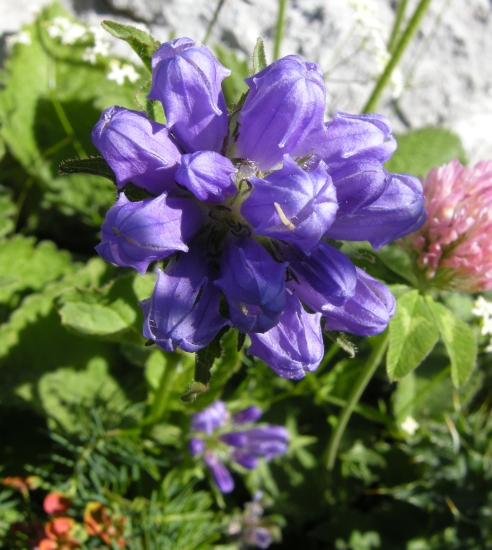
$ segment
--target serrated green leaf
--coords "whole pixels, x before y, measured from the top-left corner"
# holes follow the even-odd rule
[[[253,52],[252,58],[252,62],[253,74],[255,74],[259,72],[265,68],[267,65],[263,39],[258,38]]]
[[[114,183],[116,182],[116,177],[113,171],[106,161],[101,157],[89,157],[91,158],[77,159],[67,159],[62,162],[59,167],[59,173],[64,174],[70,174],[83,173],[105,177]]]
[[[152,54],[153,55],[160,45],[160,42],[153,38],[151,35],[144,31],[130,25],[125,25],[112,21],[106,20],[101,23],[101,26],[112,35],[127,42],[137,54],[151,75],[152,72],[151,63]]]
[[[387,359],[387,372],[390,380],[400,380],[419,365],[431,351],[436,344],[439,334],[434,317],[429,310],[424,300],[417,290],[413,290],[400,297],[397,301],[397,310],[389,325],[389,332],[390,338]]]
[[[478,349],[476,339],[470,327],[442,304],[435,302],[432,298],[427,296],[425,301],[434,315],[440,334],[450,358],[451,364],[451,376],[454,386],[458,388],[467,382],[473,370],[475,364]]]
[[[0,241],[0,303],[7,304],[22,293],[28,291],[40,291],[49,281],[54,281],[75,269],[70,263],[71,257],[67,251],[59,251],[52,242],[44,241],[36,245],[34,237],[28,238],[16,234],[13,238]]]
[[[398,148],[392,157],[385,165],[386,170],[395,173],[410,173],[417,176],[425,177],[431,168],[438,167],[454,158],[459,159],[461,163],[466,164],[466,155],[460,140],[456,134],[444,128],[428,127],[402,135],[397,135]]]

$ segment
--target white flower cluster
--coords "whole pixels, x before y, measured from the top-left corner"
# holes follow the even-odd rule
[[[140,76],[133,66],[125,63],[123,64],[116,60],[111,60],[109,64],[110,64],[111,70],[107,75],[107,80],[114,80],[118,85],[122,86],[127,78],[131,83],[136,82]]]
[[[492,302],[487,301],[483,296],[479,296],[474,304],[474,308],[472,309],[472,313],[478,317],[480,317],[482,321],[481,332],[482,335],[492,335]],[[487,352],[492,352],[492,340],[485,350]]]
[[[64,45],[72,45],[80,41],[93,41],[94,45],[86,47],[82,57],[83,60],[95,65],[97,61],[97,54],[107,58],[109,52],[110,44],[105,38],[105,32],[102,28],[96,27],[92,27],[88,28],[78,23],[74,23],[67,18],[62,16],[57,16],[51,20],[50,24],[47,29],[48,34],[51,38],[55,38],[59,39],[60,43]]]
[[[387,42],[386,29],[378,18],[378,5],[372,0],[350,0],[350,4],[354,8],[355,14],[355,31],[362,40],[364,46],[373,56],[376,63],[378,74],[382,74],[391,56],[387,48]],[[398,98],[404,90],[404,79],[400,69],[394,69],[390,78],[390,84],[392,91],[393,98]]]
[[[25,31],[20,31],[20,32],[7,36],[5,40],[6,44],[7,51],[11,51],[16,44],[29,45],[31,44],[31,36],[29,32]]]

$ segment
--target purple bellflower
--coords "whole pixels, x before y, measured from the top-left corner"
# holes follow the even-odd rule
[[[216,485],[222,493],[230,493],[234,487],[234,480],[223,462],[232,462],[250,470],[256,468],[260,457],[270,460],[287,452],[289,439],[288,431],[282,426],[265,424],[257,426],[253,424],[261,418],[262,410],[255,406],[250,406],[233,415],[228,412],[224,402],[216,401],[202,411],[193,415],[191,422],[191,429],[194,434],[189,443],[189,450],[193,457],[201,456],[209,469]]]
[[[322,329],[346,331],[363,336],[383,332],[395,310],[394,300],[386,287],[358,269],[338,249],[336,240],[368,240],[376,249],[416,230],[426,221],[421,183],[416,177],[388,173],[383,167],[396,148],[389,121],[381,115],[353,115],[337,112],[331,121],[324,123],[325,91],[322,68],[295,55],[281,58],[246,80],[250,90],[238,115],[228,116],[220,82],[230,74],[207,48],[185,37],[161,45],[152,58],[152,85],[149,97],[162,103],[168,124],[151,121],[143,114],[118,107],[107,109],[93,130],[92,140],[115,173],[119,190],[129,182],[146,190],[152,197],[133,203],[122,194],[104,222],[98,253],[108,261],[145,272],[152,262],[166,260],[165,268],[159,268],[154,294],[140,304],[145,315],[143,334],[164,350],[181,349],[192,353],[208,345],[223,327],[234,327],[251,338],[249,353],[263,359],[278,375],[296,380],[317,368],[323,355]],[[246,447],[236,446],[238,462],[255,462],[244,454]],[[206,460],[213,466],[215,459],[207,454]]]

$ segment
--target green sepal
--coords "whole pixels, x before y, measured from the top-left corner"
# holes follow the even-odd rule
[[[253,74],[256,74],[265,68],[267,65],[263,39],[259,38],[258,37],[255,47],[253,51],[252,59],[253,69]]]
[[[356,349],[354,345],[349,341],[344,333],[336,331],[324,331],[327,337],[335,343],[348,354],[350,358],[354,358],[356,354]]]
[[[100,176],[104,177],[110,180],[114,183],[116,183],[116,177],[114,172],[102,157],[88,157],[90,158],[78,159],[68,159],[62,162],[59,166],[59,174],[62,175],[82,173]]]
[[[153,38],[151,35],[144,31],[130,25],[125,25],[111,21],[105,20],[100,24],[105,30],[115,37],[126,41],[139,56],[147,70],[152,74],[151,62],[151,58],[160,45],[160,42]]]

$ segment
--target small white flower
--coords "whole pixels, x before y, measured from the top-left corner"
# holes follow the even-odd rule
[[[415,434],[420,425],[419,424],[413,417],[409,416],[407,416],[401,425],[401,428],[411,436]]]
[[[17,33],[6,37],[6,47],[9,52],[16,44],[29,45],[31,44],[31,36],[29,32],[25,31],[21,31]]]
[[[107,75],[108,80],[113,80],[119,85],[123,85],[126,77],[132,83],[137,81],[140,76],[132,65],[126,64],[122,64],[117,60],[111,60],[110,63],[111,71]]]
[[[94,41],[94,45],[86,48],[83,54],[82,59],[94,65],[97,61],[97,55],[104,57],[108,57],[110,48],[110,43],[106,39],[106,34],[103,29],[98,27],[93,26],[89,28],[89,32],[92,33]]]
[[[51,21],[51,25],[47,29],[48,35],[52,38],[59,38],[60,42],[65,45],[73,45],[79,40],[87,36],[87,30],[85,26],[72,22],[67,18],[61,16],[57,16]]]

